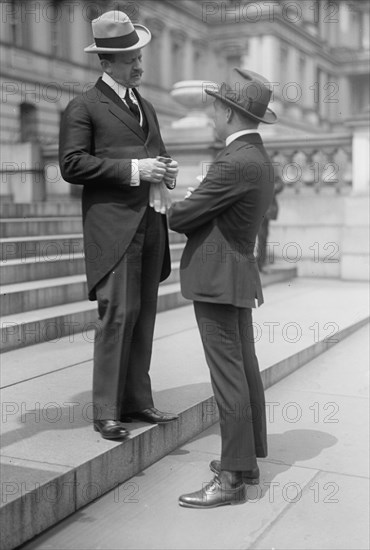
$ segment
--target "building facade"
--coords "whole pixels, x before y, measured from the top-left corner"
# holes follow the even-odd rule
[[[284,129],[285,135],[326,133],[340,130],[344,121],[366,110],[369,105],[369,3],[359,0],[340,0],[329,2],[312,0],[294,1],[246,1],[150,0],[137,1],[39,0],[15,0],[1,2],[1,80],[2,88],[1,143],[37,142],[42,145],[57,143],[60,116],[69,100],[95,82],[100,72],[98,56],[84,53],[83,48],[92,42],[91,20],[109,9],[116,8],[125,11],[132,20],[148,26],[153,36],[150,46],[143,51],[144,74],[142,92],[155,104],[162,126],[184,115],[184,109],[168,95],[174,83],[183,80],[222,80],[228,78],[231,66],[241,66],[262,73],[270,80],[273,87],[273,107],[281,121],[272,131],[278,134]]]

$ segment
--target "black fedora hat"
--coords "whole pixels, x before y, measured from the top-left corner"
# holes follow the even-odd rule
[[[277,116],[272,110],[268,108],[272,93],[268,86],[268,81],[261,75],[252,71],[248,71],[237,68],[234,68],[238,76],[232,84],[222,83],[218,91],[206,89],[206,93],[220,100],[239,112],[256,121],[268,124],[274,124],[277,120]]]

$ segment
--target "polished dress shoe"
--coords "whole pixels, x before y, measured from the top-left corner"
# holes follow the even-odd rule
[[[260,472],[258,466],[255,469],[242,471],[242,476],[243,482],[249,485],[258,485],[260,481]],[[209,465],[211,471],[218,475],[221,471],[221,460],[212,460]]]
[[[148,408],[141,411],[127,414],[122,417],[122,422],[131,422],[132,420],[136,420],[143,421],[148,423],[157,424],[166,423],[178,419],[179,417],[178,415],[170,413],[161,412],[153,407],[152,408]]]
[[[225,505],[232,505],[245,503],[246,497],[246,491],[240,473],[234,481],[221,476],[226,473],[224,472],[219,476],[215,476],[213,480],[206,485],[201,490],[189,494],[181,495],[179,498],[179,505],[184,507],[195,508],[213,508]]]
[[[130,433],[122,426],[121,422],[114,420],[95,420],[94,423],[94,430],[100,432],[103,438],[112,440],[113,439],[121,439],[127,437]]]

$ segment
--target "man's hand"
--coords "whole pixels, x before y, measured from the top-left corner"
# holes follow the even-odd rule
[[[173,189],[175,187],[176,183],[176,179],[179,171],[178,162],[172,159],[164,157],[157,157],[158,160],[160,160],[166,164],[166,173],[164,177],[163,181],[165,184],[169,189]]]
[[[172,179],[176,179],[179,171],[178,162],[174,160],[172,160],[171,163],[167,164],[166,165],[166,171],[165,178]]]
[[[139,159],[138,162],[139,172],[140,176],[140,180],[144,180],[153,183],[157,183],[161,182],[163,178],[166,173],[166,164],[154,158],[148,158],[144,159]]]

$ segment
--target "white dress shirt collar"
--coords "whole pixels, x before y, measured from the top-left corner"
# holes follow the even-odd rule
[[[125,104],[127,106],[125,98],[127,87],[122,85],[117,82],[105,72],[103,72],[102,79],[105,83],[113,89],[113,90],[120,98]],[[132,101],[138,106],[140,114],[140,125],[142,125],[143,117],[140,106],[135,95],[129,87],[129,94]]]
[[[240,136],[248,134],[259,134],[259,133],[258,129],[247,129],[245,130],[241,130],[229,135],[226,139],[226,146],[227,146]]]
[[[102,76],[102,79],[107,85],[111,87],[116,94],[117,94],[123,101],[125,96],[127,88],[124,86],[115,81],[112,77],[105,72],[104,72]]]

